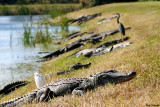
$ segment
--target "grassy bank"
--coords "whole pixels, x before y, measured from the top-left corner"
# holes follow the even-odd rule
[[[78,4],[35,4],[31,5],[0,5],[0,15],[37,15],[46,14],[50,14],[54,11],[58,11],[56,10],[63,12],[61,13],[65,12],[69,12],[80,8],[80,5]]]
[[[81,56],[77,58],[75,56],[67,57],[78,50],[88,48],[92,48],[97,46],[103,43],[111,40],[120,39],[120,33],[105,38],[102,42],[95,45],[91,44],[87,44],[83,47],[66,53],[58,57],[44,63],[41,69],[41,74],[45,74],[54,71],[62,70],[67,68],[73,64],[79,62],[83,63],[90,62],[92,63],[91,67],[87,69],[83,69],[76,71],[71,72],[60,76],[54,75],[45,82],[48,82],[58,80],[65,78],[76,77],[87,77],[97,72],[105,70],[115,69],[121,72],[137,71],[137,75],[134,79],[120,84],[112,85],[107,85],[99,87],[92,91],[88,92],[83,96],[78,96],[66,95],[63,97],[59,97],[54,99],[47,103],[36,103],[25,105],[23,106],[64,106],[62,107],[71,106],[87,106],[91,107],[95,106],[99,107],[103,106],[120,107],[141,107],[151,104],[160,104],[160,41],[160,19],[159,21],[160,13],[160,2],[140,2],[136,3],[121,3],[105,5],[95,7],[81,10],[81,11],[72,12],[67,15],[70,18],[74,18],[86,14],[91,14],[95,13],[102,12],[102,16],[94,19],[90,21],[85,24],[86,28],[82,31],[90,31],[99,32],[108,31],[117,28],[116,20],[106,23],[98,25],[94,24],[99,20],[110,16],[114,13],[118,12],[124,15],[119,19],[124,25],[126,27],[131,26],[133,29],[126,31],[126,36],[128,36],[132,39],[128,40],[135,43],[131,46],[113,51],[113,52],[98,56],[87,58]],[[36,87],[34,82],[2,98],[0,101],[2,101],[15,98],[16,97],[24,95],[25,93],[33,91]],[[61,45],[72,42],[74,40],[70,40]],[[27,80],[34,79],[32,77]],[[79,38],[75,38],[75,40]]]

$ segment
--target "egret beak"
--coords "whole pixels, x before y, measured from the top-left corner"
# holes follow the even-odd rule
[[[115,14],[111,14],[113,15],[120,14],[118,13],[113,13]]]

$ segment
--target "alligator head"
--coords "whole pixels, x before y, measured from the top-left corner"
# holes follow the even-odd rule
[[[107,71],[104,71],[93,75],[93,77],[96,77],[99,84],[103,84],[102,85],[106,83],[118,83],[130,80],[136,76],[136,72],[133,71],[128,73],[120,72],[119,72],[115,70],[111,70]]]

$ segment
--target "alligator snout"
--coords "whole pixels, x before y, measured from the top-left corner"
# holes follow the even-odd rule
[[[132,76],[136,75],[136,72],[133,71],[129,74],[132,75],[134,75]]]

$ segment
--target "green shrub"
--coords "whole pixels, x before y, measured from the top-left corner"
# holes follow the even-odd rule
[[[30,11],[28,7],[23,5],[20,5],[19,12],[19,14],[24,15],[26,15],[30,14]]]
[[[70,12],[80,8],[80,5],[78,4],[55,4],[49,5],[51,4],[44,4],[46,5],[42,4],[38,5],[34,4],[35,5],[0,5],[0,15],[38,15],[47,14],[51,14],[51,15],[53,18],[59,16],[68,12]]]
[[[10,6],[7,5],[3,6],[1,12],[2,10],[2,14],[7,15],[11,14],[10,13],[9,7]]]

